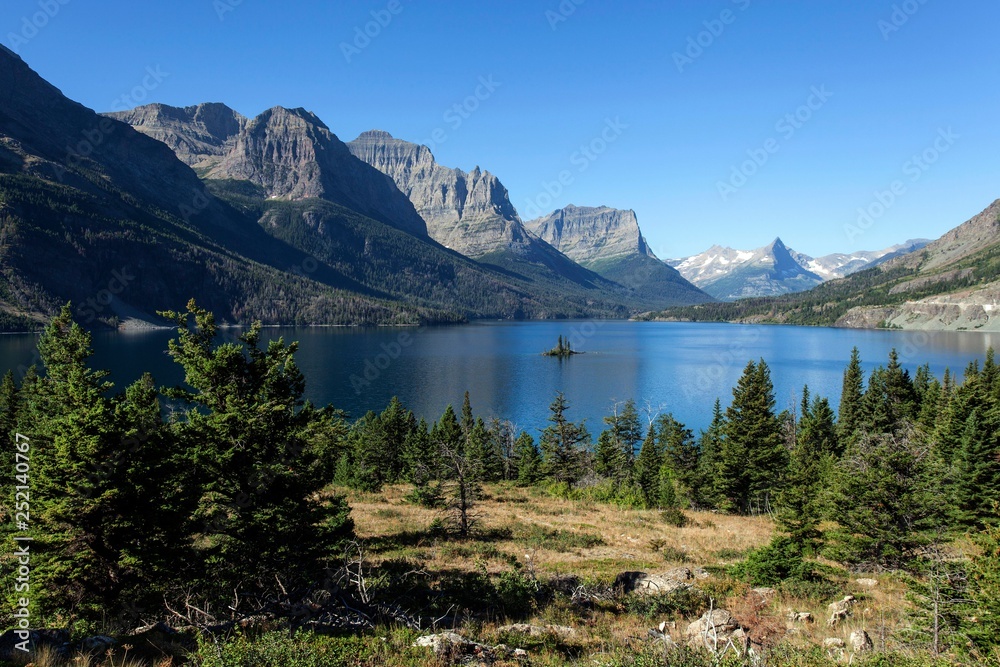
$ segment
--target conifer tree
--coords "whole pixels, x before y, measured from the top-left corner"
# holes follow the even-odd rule
[[[892,433],[866,433],[849,445],[836,470],[836,485],[832,500],[832,515],[840,525],[833,553],[842,562],[898,570],[908,565],[920,547],[927,543],[928,531],[944,522],[939,481],[930,474],[929,459],[926,448],[912,429],[898,429]]]
[[[572,484],[584,474],[582,468],[584,448],[591,438],[584,425],[569,421],[565,414],[569,406],[563,394],[559,392],[550,406],[549,426],[544,429],[540,438],[540,447],[542,455],[544,474],[554,480]]]
[[[994,502],[992,520],[988,522],[988,527],[974,534],[974,540],[980,551],[979,555],[972,560],[970,570],[969,593],[971,603],[969,611],[964,618],[964,630],[981,654],[985,656],[990,651],[995,649],[1000,631],[1000,512]]]
[[[644,503],[647,508],[652,508],[657,506],[659,498],[660,475],[663,464],[663,454],[657,436],[655,427],[650,425],[635,465],[635,483],[639,490]]]
[[[657,418],[656,426],[663,453],[663,464],[670,468],[672,480],[679,487],[680,497],[675,501],[693,502],[695,490],[699,483],[700,451],[694,439],[692,431],[674,418],[672,414],[665,414]]]
[[[990,500],[1000,498],[1000,404],[989,408],[974,408],[966,421],[965,428],[960,441],[953,472],[952,495],[953,508],[959,521],[966,526],[978,527],[985,521],[996,519],[996,514],[989,509],[987,504]]]
[[[214,344],[217,330],[213,315],[190,301],[185,313],[167,312],[161,314],[176,324],[178,337],[169,343],[169,353],[184,370],[186,386],[167,391],[169,397],[185,401],[190,407],[173,429],[184,444],[200,495],[195,517],[203,526],[199,548],[206,567],[205,588],[220,596],[266,594],[275,588],[288,590],[320,579],[328,560],[354,531],[344,499],[318,494],[328,482],[329,467],[310,436],[318,412],[303,400],[304,379],[295,362],[296,343],[286,345],[280,338],[261,348],[259,323],[252,326],[234,343]]]
[[[860,424],[862,415],[862,400],[864,393],[864,374],[861,364],[860,355],[857,347],[853,347],[850,361],[844,373],[841,397],[837,422],[840,442],[845,445],[854,438]]]
[[[13,441],[17,426],[18,404],[18,388],[15,381],[13,371],[8,370],[0,383],[0,436],[4,441],[3,451],[10,451],[9,443]]]
[[[798,436],[791,451],[788,471],[784,488],[778,495],[776,519],[780,528],[786,532],[799,551],[813,549],[818,544],[819,534],[818,527],[823,513],[823,491],[826,487],[833,463],[837,455],[837,438],[832,411],[827,400],[817,395],[809,405],[804,404]],[[809,396],[806,389],[804,396]]]
[[[719,453],[719,471],[718,488],[729,509],[743,513],[766,510],[774,493],[780,488],[782,475],[787,465],[787,452],[784,447],[780,423],[774,412],[775,403],[769,369],[764,361],[757,363],[750,361],[733,392],[734,400],[726,412],[726,423]]]
[[[537,483],[542,477],[542,458],[531,435],[526,432],[522,431],[515,442],[515,464],[517,475],[517,483],[521,486],[529,486]]]
[[[695,505],[704,508],[714,508],[720,505],[720,497],[717,491],[717,481],[720,469],[719,455],[724,434],[725,418],[721,406],[721,401],[717,398],[714,403],[712,420],[707,430],[702,432],[699,443],[700,452],[697,481],[692,499]]]

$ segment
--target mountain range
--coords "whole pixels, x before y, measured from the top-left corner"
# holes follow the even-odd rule
[[[916,251],[890,257],[876,265],[824,283],[808,291],[783,295],[671,308],[645,317],[649,319],[804,324],[864,328],[881,328],[1000,331],[1000,199],[977,215]]]
[[[156,311],[181,308],[192,295],[225,322],[324,324],[408,324],[491,318],[624,317],[653,308],[712,300],[678,275],[676,295],[654,297],[583,267],[524,228],[498,179],[478,168],[467,174],[437,166],[427,151],[427,183],[413,177],[405,193],[393,178],[404,173],[384,160],[377,168],[353,153],[390,136],[372,132],[347,146],[312,112],[275,107],[251,119],[218,102],[181,108],[155,104],[102,116],[68,99],[28,67],[17,55],[5,48],[0,55],[0,119],[0,329],[34,329],[69,299],[87,324],[146,326],[162,323]],[[452,249],[436,239],[448,215],[468,228]],[[436,215],[423,197],[443,183],[459,194],[442,198]]]
[[[734,249],[717,245],[699,254],[684,258],[667,260],[669,264],[677,269],[682,276],[717,299],[727,301],[753,297],[772,296],[808,290],[828,280],[839,278],[878,264],[897,256],[918,250],[930,242],[924,239],[911,240],[877,251],[859,251],[848,254],[839,253],[813,258],[788,248],[779,237],[770,244],[750,251]]]
[[[477,166],[469,171],[439,165],[429,149],[374,129],[345,144],[313,112],[276,106],[251,119],[218,102],[180,108],[154,104],[101,116],[64,96],[7,48],[0,49],[0,331],[35,329],[69,300],[79,319],[92,326],[155,326],[163,323],[157,311],[181,308],[191,296],[228,323],[341,324],[414,324],[488,318],[648,317],[945,328],[993,327],[1000,275],[999,204],[933,242],[911,241],[879,251],[809,257],[788,248],[778,239],[757,251],[741,251],[719,246],[693,257],[663,262],[650,250],[633,210],[570,205],[535,220],[522,221],[499,177]]]

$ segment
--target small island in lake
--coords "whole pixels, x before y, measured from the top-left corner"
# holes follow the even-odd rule
[[[543,356],[555,356],[561,358],[563,358],[579,354],[583,354],[583,352],[572,350],[571,345],[568,338],[564,338],[561,334],[558,338],[557,346],[543,353]]]

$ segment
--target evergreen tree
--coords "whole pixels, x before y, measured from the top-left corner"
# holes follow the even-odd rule
[[[672,414],[665,414],[657,418],[656,427],[662,448],[664,465],[670,468],[672,481],[679,487],[680,497],[675,502],[682,499],[690,503],[694,500],[695,490],[699,483],[700,460],[700,451],[694,439],[692,431],[675,419]]]
[[[862,400],[864,393],[864,373],[861,366],[860,354],[857,347],[853,347],[850,361],[844,373],[841,398],[839,406],[838,421],[839,441],[845,445],[854,438],[860,424],[862,415]]]
[[[964,628],[967,635],[981,654],[985,656],[997,646],[997,639],[1000,635],[1000,513],[996,504],[993,505],[993,519],[990,526],[974,535],[974,540],[981,553],[970,564],[969,596],[971,600],[971,608],[964,618]]]
[[[9,445],[14,439],[16,431],[18,415],[18,394],[19,390],[15,382],[13,371],[8,370],[0,383],[0,435],[3,439],[4,445],[4,451],[9,451]]]
[[[861,424],[864,429],[878,433],[890,433],[913,421],[917,402],[917,395],[908,372],[900,366],[896,350],[892,349],[889,356],[889,364],[885,367],[878,367],[871,375],[862,402],[862,417]]]
[[[461,426],[451,405],[449,404],[439,420],[431,430],[431,439],[434,446],[435,458],[435,466],[445,466],[441,469],[446,477],[448,467],[441,459],[440,453],[446,448],[450,451],[461,452],[464,447],[464,436]]]
[[[402,480],[404,476],[403,472],[405,465],[404,456],[405,444],[411,432],[416,427],[416,419],[410,410],[405,409],[397,397],[393,396],[385,410],[380,414],[378,422],[384,433],[382,440],[385,448],[380,457],[380,465],[384,468],[383,477],[387,483],[394,483]]]
[[[968,417],[957,454],[953,473],[952,496],[953,507],[959,521],[966,526],[980,526],[984,521],[996,519],[996,515],[987,508],[988,500],[1000,498],[1000,404],[987,409],[975,408]]]
[[[665,462],[661,467],[659,474],[656,502],[655,506],[661,509],[670,509],[677,508],[679,504],[677,496],[675,474],[671,466]]]
[[[818,526],[822,517],[823,501],[821,495],[827,483],[838,445],[832,410],[825,398],[815,397],[811,404],[804,404],[800,424],[800,430],[794,446],[791,451],[788,471],[785,485],[777,498],[777,521],[780,528],[786,532],[799,551],[812,549],[818,544],[819,536]],[[809,397],[806,389],[803,397]]]
[[[660,475],[663,464],[663,455],[660,444],[657,440],[655,427],[651,425],[641,447],[635,466],[635,483],[639,490],[644,503],[647,508],[652,508],[658,506],[660,487]]]
[[[699,443],[700,452],[697,481],[695,485],[692,501],[696,506],[704,508],[714,508],[719,506],[721,502],[716,486],[720,468],[719,455],[725,428],[725,418],[721,406],[721,402],[717,397],[713,409],[713,417],[708,429],[702,432]]]
[[[643,432],[634,400],[630,399],[624,403],[620,412],[616,408],[615,413],[603,419],[609,428],[600,434],[595,455],[595,471],[600,475],[612,478],[620,483],[628,477],[634,464],[637,448],[643,437]]]
[[[780,488],[782,475],[787,465],[787,452],[784,447],[780,422],[774,413],[775,403],[769,369],[764,361],[757,363],[749,362],[733,392],[734,400],[726,412],[726,423],[719,453],[719,472],[718,487],[728,509],[743,513],[764,510],[769,506],[771,495]]]
[[[215,592],[214,597],[268,593],[275,587],[288,590],[319,580],[327,561],[354,531],[346,503],[341,497],[319,496],[329,479],[329,465],[313,440],[311,424],[319,418],[316,409],[303,402],[304,379],[293,358],[298,345],[277,340],[260,347],[260,324],[255,324],[234,343],[214,345],[217,329],[213,315],[190,302],[186,313],[162,313],[177,326],[178,337],[169,343],[169,353],[184,370],[187,388],[174,388],[166,394],[190,405],[184,420],[174,425],[176,435],[183,443],[200,492],[195,518],[204,525],[199,546],[206,568],[205,588]]]
[[[517,473],[517,483],[521,486],[528,486],[536,484],[542,477],[542,458],[531,435],[526,432],[522,431],[516,441],[514,450],[515,454],[515,465]]]
[[[943,523],[940,487],[930,473],[926,448],[918,440],[914,431],[898,430],[894,433],[866,433],[850,445],[837,465],[832,514],[840,525],[833,554],[844,562],[891,569],[898,569],[908,565],[919,548],[927,543],[927,531]]]
[[[550,406],[549,426],[544,429],[540,438],[540,446],[543,462],[543,471],[545,475],[559,482],[572,483],[578,480],[583,474],[582,468],[584,449],[590,438],[589,434],[583,424],[577,424],[568,420],[564,412],[570,407],[560,391]]]

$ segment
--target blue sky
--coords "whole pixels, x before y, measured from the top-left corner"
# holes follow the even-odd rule
[[[0,9],[0,39],[67,95],[98,111],[156,101],[178,106],[219,100],[250,116],[274,105],[313,110],[345,141],[372,127],[433,147],[439,163],[468,170],[478,165],[499,175],[524,218],[570,203],[634,209],[652,248],[663,258],[694,254],[716,243],[742,248],[760,247],[779,235],[792,248],[810,254],[880,248],[911,237],[937,237],[1000,198],[1000,86],[1000,52],[996,39],[1000,5],[993,0],[865,0],[858,2],[768,0],[481,0],[477,2],[414,0],[341,1],[187,0],[162,1],[6,0]]]

